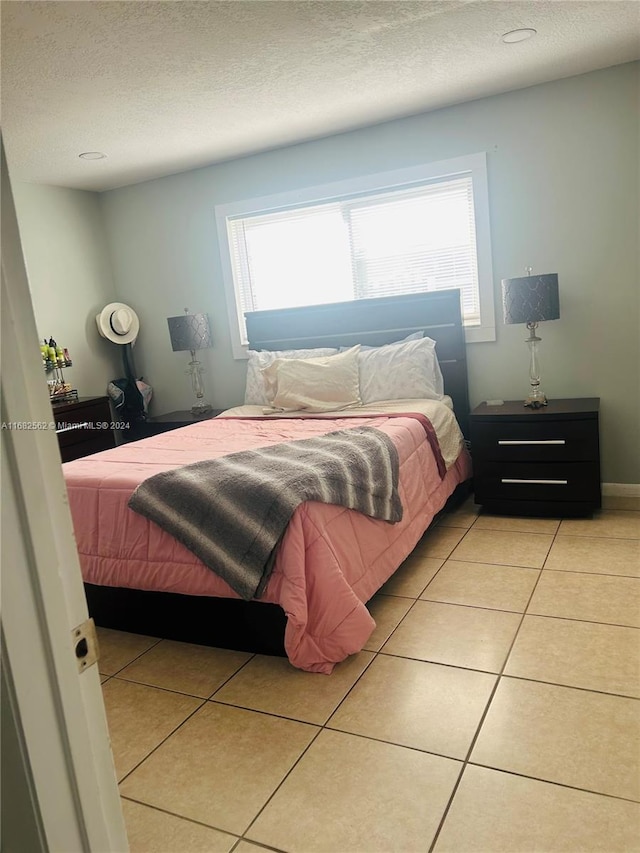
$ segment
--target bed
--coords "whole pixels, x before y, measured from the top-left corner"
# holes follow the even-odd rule
[[[469,484],[472,466],[463,441],[468,411],[465,349],[458,290],[275,311],[252,312],[246,316],[250,350],[259,353],[306,350],[344,352],[346,361],[358,357],[362,379],[364,362],[375,367],[391,344],[423,353],[424,345],[403,343],[426,335],[435,342],[445,397],[441,400],[413,396],[371,401],[341,411],[275,411],[254,400],[214,418],[63,465],[90,612],[98,625],[196,643],[288,656],[294,667],[329,674],[336,663],[363,647],[375,626],[365,604],[409,555],[437,514]],[[398,491],[403,505],[403,519],[394,524],[337,505],[316,501],[303,502],[295,511],[276,550],[271,573],[259,599],[245,600],[193,553],[164,530],[129,508],[128,502],[136,487],[155,473],[250,448],[270,446],[280,441],[295,442],[337,431],[344,433],[364,427],[382,432],[395,446],[399,465]],[[434,449],[428,439],[434,427],[439,441]]]

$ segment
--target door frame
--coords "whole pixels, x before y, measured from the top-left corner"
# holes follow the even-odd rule
[[[125,853],[128,849],[97,664],[79,672],[72,631],[87,619],[88,613],[50,404],[43,373],[37,333],[4,148],[1,153],[2,208],[1,229],[2,246],[1,277],[2,376],[0,382],[2,427],[0,438],[2,457],[2,664],[21,744],[25,775],[29,783],[40,836],[47,850]]]

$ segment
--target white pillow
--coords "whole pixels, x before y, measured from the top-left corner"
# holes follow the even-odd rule
[[[383,400],[406,399],[441,399],[444,393],[444,388],[442,376],[435,352],[435,341],[427,337],[415,340],[395,343],[359,352],[360,396],[363,404]]]
[[[413,333],[398,341],[394,341],[382,346],[388,346],[406,342],[419,339],[422,339],[424,335],[424,331],[420,331]],[[377,347],[366,345],[361,345],[361,352],[368,350],[375,349],[380,349]],[[342,352],[347,350],[351,347],[344,346],[338,351]]]
[[[249,355],[244,404],[249,405],[271,406],[271,402],[267,394],[262,373],[262,369],[269,366],[276,358],[285,359],[305,359],[332,355],[338,352],[338,348],[317,348],[313,349],[305,349],[278,351],[255,351],[249,350]]]
[[[317,358],[303,359],[277,359],[262,371],[266,386],[275,386],[275,392],[272,403],[274,408],[291,411],[304,410],[312,412],[335,411],[360,405],[358,358],[359,346],[355,346],[340,354]]]

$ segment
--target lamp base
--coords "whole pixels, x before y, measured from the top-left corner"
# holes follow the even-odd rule
[[[210,403],[201,402],[193,405],[191,409],[191,413],[195,415],[206,415],[214,411]]]
[[[524,407],[529,407],[535,409],[541,408],[548,405],[548,401],[546,397],[542,392],[536,391],[531,394],[524,402]]]
[[[530,322],[526,324],[529,331],[529,337],[526,341],[530,350],[530,394],[524,402],[524,406],[536,409],[541,408],[549,404],[545,395],[540,389],[540,373],[538,365],[537,350],[537,345],[541,340],[536,334],[537,322]]]

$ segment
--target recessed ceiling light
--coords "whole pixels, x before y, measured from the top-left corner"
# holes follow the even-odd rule
[[[97,160],[106,158],[107,155],[101,152],[93,151],[91,152],[85,152],[78,155],[80,159],[91,160]]]
[[[501,38],[502,42],[510,44],[513,43],[517,43],[528,39],[536,35],[537,31],[532,28],[521,28],[505,33]]]

